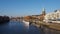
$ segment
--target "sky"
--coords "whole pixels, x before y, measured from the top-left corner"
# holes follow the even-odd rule
[[[55,10],[59,10],[60,8],[60,0],[0,0],[0,15],[15,16],[21,16],[34,15],[40,15],[42,13],[42,9],[45,8],[46,12],[46,13],[50,13],[54,11]]]

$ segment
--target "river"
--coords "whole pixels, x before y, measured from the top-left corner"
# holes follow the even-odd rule
[[[42,28],[38,28],[32,25],[29,25],[25,26],[27,25],[22,22],[15,21],[11,21],[5,24],[0,24],[0,34],[60,34],[60,31],[55,30],[44,27]]]
[[[29,26],[29,28],[26,26],[25,25],[23,22],[11,21],[5,24],[0,24],[0,34],[32,34],[37,33],[35,34],[40,34],[39,30],[35,27],[33,26]]]

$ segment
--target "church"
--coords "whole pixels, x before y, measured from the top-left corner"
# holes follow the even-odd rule
[[[43,8],[42,13],[39,15],[38,15],[26,16],[25,15],[24,20],[29,21],[31,19],[43,21],[44,19],[45,14],[46,16],[45,8]]]
[[[39,21],[43,21],[44,19],[45,14],[46,15],[45,7],[44,9],[43,7],[42,14],[40,14],[37,18],[41,20]]]

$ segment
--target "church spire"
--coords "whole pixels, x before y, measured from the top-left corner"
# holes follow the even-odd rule
[[[45,9],[44,7],[42,11],[45,11]]]
[[[43,14],[45,15],[46,13],[45,12],[45,8],[43,8],[42,13]]]

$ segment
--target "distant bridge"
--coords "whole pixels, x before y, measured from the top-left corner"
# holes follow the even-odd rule
[[[10,18],[10,20],[15,21],[22,21],[24,19],[18,18]]]

